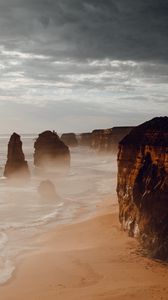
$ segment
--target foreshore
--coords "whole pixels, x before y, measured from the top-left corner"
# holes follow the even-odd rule
[[[130,237],[124,232],[120,230],[120,225],[118,219],[118,209],[117,205],[112,205],[112,201],[108,199],[98,209],[96,214],[84,221],[68,225],[62,225],[57,227],[42,235],[38,239],[38,250],[31,253],[25,254],[19,262],[13,277],[5,284],[0,287],[0,300],[87,300],[126,300],[133,299],[135,300],[168,299],[168,287],[167,283],[168,273],[168,266],[144,257],[137,253],[138,244],[136,240]]]

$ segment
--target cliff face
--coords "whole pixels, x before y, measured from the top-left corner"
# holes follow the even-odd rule
[[[77,138],[75,134],[73,133],[64,133],[63,135],[62,133],[61,139],[64,143],[65,144],[68,146],[72,147],[76,147],[78,144]]]
[[[111,148],[114,152],[118,151],[119,143],[125,136],[129,134],[134,127],[126,126],[122,126],[120,127],[113,127],[111,133]]]
[[[146,249],[155,257],[166,259],[168,258],[168,117],[162,117],[160,118],[155,118],[133,129],[120,143],[118,157],[118,182],[117,189],[119,205],[119,213],[120,221],[124,229],[128,230],[130,235],[139,237],[141,242]]]
[[[99,152],[103,152],[110,151],[111,149],[112,141],[111,137],[112,129],[98,129],[93,131],[92,130],[92,134],[91,147]]]
[[[104,129],[96,129],[89,133],[84,133],[80,134],[79,139],[79,145],[86,146],[88,146],[100,153],[103,152],[112,152],[116,154],[120,140],[130,132],[133,128],[134,127],[112,127],[114,128]]]
[[[118,146],[121,139],[129,133],[133,128],[134,127],[112,127],[114,128],[106,129],[93,130],[92,135],[91,147],[99,152],[112,152],[116,153],[117,149],[118,151]]]
[[[89,132],[87,133],[81,133],[79,136],[79,145],[84,146],[91,146],[92,136],[93,135]]]
[[[59,165],[68,166],[70,163],[70,155],[69,148],[63,143],[55,132],[48,131],[44,131],[46,132],[41,133],[35,142],[34,146],[35,150],[34,155],[34,162],[35,166],[44,168],[49,167],[55,167],[55,165]]]
[[[4,175],[5,177],[12,178],[20,176],[21,177],[29,177],[30,175],[27,162],[25,159],[25,157],[22,148],[22,143],[18,134],[14,133],[13,133],[9,140],[8,147],[7,161],[5,166]]]

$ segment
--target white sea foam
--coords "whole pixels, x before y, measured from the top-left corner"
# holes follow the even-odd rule
[[[6,233],[5,232],[1,232],[0,235],[0,251],[4,248],[8,241],[8,237]]]
[[[43,225],[49,222],[53,219],[55,219],[55,218],[58,214],[58,210],[56,210],[46,215],[42,216],[38,219],[35,221],[34,222],[31,226],[30,224],[29,227],[31,227]]]
[[[59,208],[63,207],[64,203],[63,202],[58,204],[56,209],[53,211],[47,214],[45,214],[38,218],[33,221],[31,222],[33,223],[19,223],[15,222],[8,224],[0,224],[0,229],[6,231],[4,230],[9,230],[26,229],[31,228],[39,226],[44,225],[49,222],[57,216],[59,212]],[[1,233],[0,234],[0,249],[7,243],[8,239],[7,235],[3,232]],[[36,205],[35,207],[37,207]]]
[[[1,267],[0,274],[0,284],[3,284],[8,281],[11,277],[15,269],[15,267],[11,261],[9,260],[7,260],[3,263],[5,264]]]

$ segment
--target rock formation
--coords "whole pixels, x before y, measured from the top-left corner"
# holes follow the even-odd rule
[[[112,129],[97,129],[92,131],[92,136],[91,147],[99,152],[106,152],[111,150],[112,141],[111,137]]]
[[[114,128],[105,129],[101,129],[92,131],[92,136],[91,147],[99,152],[111,152],[116,153],[118,149],[118,147],[120,140],[130,132],[133,128],[134,127],[112,127]]]
[[[4,174],[5,177],[10,178],[22,177],[21,178],[29,177],[30,175],[27,162],[25,159],[25,157],[22,148],[22,143],[18,134],[14,133],[13,133],[10,138],[8,145],[8,149],[7,160],[5,167]]]
[[[168,259],[168,117],[162,117],[158,118],[155,118],[133,129],[120,143],[118,157],[118,182],[117,189],[119,205],[119,215],[120,221],[124,229],[128,230],[131,236],[138,236],[145,249],[147,249],[152,256],[163,259]]]
[[[79,145],[84,146],[89,146],[90,148],[92,139],[92,135],[89,131],[88,133],[81,133],[79,136]]]
[[[91,143],[91,147],[94,149],[98,150],[103,147],[104,149],[105,145],[103,145],[105,141],[105,130],[103,129],[96,129],[94,130],[93,130],[91,134],[92,136]]]
[[[55,185],[49,180],[45,180],[41,182],[38,188],[38,191],[41,197],[45,199],[56,199],[57,197],[57,195],[55,189]]]
[[[65,144],[66,145],[72,147],[76,147],[78,144],[77,138],[75,134],[73,133],[64,133],[63,135],[62,133],[61,139]]]
[[[69,166],[70,162],[70,154],[69,149],[60,139],[57,134],[57,133],[50,131],[45,131],[39,135],[34,145],[35,150],[34,155],[34,163],[36,167],[46,168],[51,167],[55,168],[54,167],[59,165],[64,166]]]
[[[88,146],[100,153],[103,152],[111,152],[116,154],[120,140],[124,138],[133,128],[134,127],[130,127],[126,126],[128,127],[115,127],[107,129],[96,129],[89,133],[83,133],[79,135],[79,145],[84,146]]]
[[[111,143],[111,150],[115,152],[118,151],[119,142],[127,135],[129,134],[134,127],[128,126],[122,126],[118,127],[113,127],[110,135],[112,136],[110,137]]]

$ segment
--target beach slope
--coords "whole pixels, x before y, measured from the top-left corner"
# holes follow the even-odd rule
[[[0,300],[80,300],[121,300],[136,299],[140,300],[145,299],[168,299],[168,288],[167,284],[168,272],[167,266],[143,257],[137,254],[137,243],[135,239],[128,237],[126,233],[121,231],[118,219],[117,207],[112,206],[108,203],[102,208],[100,208],[97,214],[88,220],[79,223],[68,225],[62,225],[38,238],[38,251],[24,255],[21,260],[12,279],[4,285],[0,287]]]

